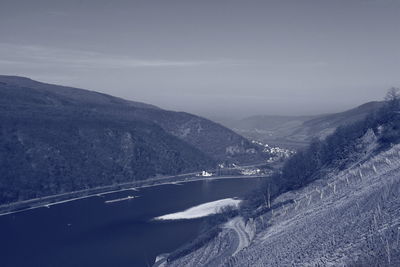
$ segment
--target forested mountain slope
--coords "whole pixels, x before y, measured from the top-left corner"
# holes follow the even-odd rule
[[[29,105],[51,108],[53,110],[61,110],[67,108],[74,109],[74,113],[94,113],[106,117],[112,117],[117,120],[139,120],[151,123],[155,123],[168,133],[173,135],[186,142],[218,161],[244,162],[259,161],[264,157],[259,153],[261,149],[233,131],[221,125],[198,116],[183,112],[174,112],[161,109],[152,105],[130,101],[97,92],[74,88],[43,83],[22,77],[12,76],[0,76],[0,103],[4,106],[12,107],[15,106],[19,107]]]
[[[129,101],[107,95],[85,90],[41,83],[26,78],[11,76],[0,76],[0,203],[8,202],[74,190],[143,179],[159,175],[174,174],[212,168],[220,161],[240,162],[244,159],[258,161],[263,159],[259,148],[230,130],[210,121],[190,114],[166,111],[151,105]]]

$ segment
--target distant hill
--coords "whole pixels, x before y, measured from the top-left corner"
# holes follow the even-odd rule
[[[0,75],[0,84],[2,99],[0,99],[1,102],[6,103],[14,102],[16,104],[44,104],[56,106],[69,105],[86,105],[86,107],[93,106],[91,107],[111,105],[124,105],[139,108],[148,108],[159,109],[158,107],[140,102],[129,101],[124,99],[93,91],[69,87],[44,83],[33,80],[25,77]]]
[[[324,138],[333,132],[338,126],[349,124],[362,119],[372,112],[377,110],[382,106],[382,102],[369,102],[353,109],[338,113],[313,116],[271,116],[265,115],[253,116],[243,119],[235,121],[230,121],[224,124],[240,134],[250,139],[258,140],[270,144],[296,148],[305,146],[315,137]]]
[[[212,168],[219,162],[244,162],[259,161],[263,159],[260,149],[241,136],[220,125],[200,117],[180,112],[166,111],[155,106],[126,100],[108,95],[86,90],[42,83],[27,78],[12,76],[0,76],[0,203],[7,202],[97,186],[144,179],[158,175],[175,174]]]

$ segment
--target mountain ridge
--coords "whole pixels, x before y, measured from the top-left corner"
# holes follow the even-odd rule
[[[185,172],[190,172],[213,168],[220,162],[239,162],[248,159],[260,162],[263,158],[259,148],[244,138],[218,124],[194,115],[163,110],[154,106],[113,97],[108,95],[81,89],[46,84],[15,76],[0,76],[0,203],[10,202],[76,190],[145,179],[159,175],[173,175]]]
[[[144,103],[131,101],[105,94],[83,89],[55,85],[38,82],[25,77],[0,75],[0,80],[3,84],[1,95],[3,102],[7,97],[7,92],[3,92],[8,81],[8,86],[18,86],[13,90],[19,90],[20,94],[17,98],[14,92],[9,92],[8,97],[13,97],[11,100],[15,103],[21,102],[21,95],[23,99],[32,100],[32,95],[24,96],[22,91],[30,89],[39,90],[40,98],[35,103],[27,102],[34,104],[41,104],[53,106],[83,106],[89,112],[107,113],[117,117],[122,117],[127,120],[131,119],[148,121],[156,124],[160,126],[169,133],[179,138],[202,151],[217,160],[225,160],[227,157],[234,161],[236,155],[239,160],[245,160],[249,155],[246,150],[259,151],[259,147],[253,144],[233,131],[219,124],[198,116],[184,112],[179,112],[164,110],[158,107]],[[214,138],[200,134],[202,127],[213,129]],[[257,154],[252,161],[261,161],[262,159],[257,152],[252,154]],[[210,146],[207,143],[215,140],[219,141],[219,146],[217,142]],[[222,132],[223,137],[215,138]],[[188,125],[188,127],[179,127],[183,125]],[[191,128],[190,126],[197,127],[196,129]],[[73,93],[69,94],[72,89]]]
[[[378,110],[383,104],[383,102],[377,101],[371,101],[354,108],[342,112],[310,116],[280,116],[258,115],[249,117],[236,121],[231,121],[223,124],[240,134],[248,138],[270,144],[293,148],[302,148],[308,145],[313,138],[324,138],[333,132],[337,127],[347,125],[363,119],[369,114]]]

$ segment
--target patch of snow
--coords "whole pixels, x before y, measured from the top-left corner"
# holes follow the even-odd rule
[[[188,209],[184,211],[165,215],[161,216],[155,218],[155,220],[171,220],[190,219],[194,219],[208,216],[214,214],[218,213],[225,207],[232,207],[237,208],[241,202],[241,200],[232,198],[226,198],[228,199],[223,199],[215,201],[202,204]]]

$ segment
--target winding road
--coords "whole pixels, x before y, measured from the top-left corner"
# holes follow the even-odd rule
[[[236,217],[231,220],[225,224],[225,228],[231,229],[234,230],[237,235],[238,239],[238,244],[236,249],[232,256],[236,255],[241,250],[249,245],[251,241],[251,238],[249,234],[246,230],[246,228],[244,220],[242,217]]]

